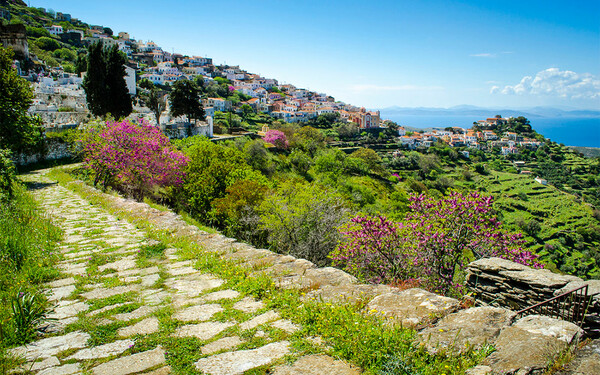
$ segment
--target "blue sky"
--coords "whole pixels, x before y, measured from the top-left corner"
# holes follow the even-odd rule
[[[570,108],[600,109],[600,1],[495,1],[376,1],[312,1],[263,0],[249,1],[196,1],[114,0],[92,1],[70,0],[30,0],[31,6],[49,8],[68,13],[86,22],[111,27],[115,32],[128,31],[135,39],[152,40],[169,51],[212,57],[217,64],[226,62],[280,81],[332,95],[342,101],[372,108],[380,108],[397,105],[404,107],[446,107],[464,104],[498,107],[556,106]]]

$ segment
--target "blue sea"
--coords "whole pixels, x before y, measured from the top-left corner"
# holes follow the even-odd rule
[[[555,118],[545,117],[528,117],[533,128],[539,133],[555,142],[564,144],[569,146],[596,147],[600,148],[600,117],[588,118],[575,118],[559,117]],[[471,127],[474,121],[482,120],[482,118],[475,116],[452,116],[448,115],[436,116],[404,115],[390,116],[381,115],[383,118],[392,120],[403,126],[418,128],[458,126],[466,128]]]

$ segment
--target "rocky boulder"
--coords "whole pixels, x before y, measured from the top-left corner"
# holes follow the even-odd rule
[[[460,302],[455,299],[434,294],[419,288],[413,288],[399,292],[392,292],[383,294],[376,297],[367,305],[366,309],[370,312],[381,314],[385,316],[390,317],[399,322],[405,327],[414,328],[418,328],[431,323],[446,315],[458,310]]]
[[[426,345],[428,351],[433,354],[440,350],[448,350],[456,353],[460,353],[472,347],[479,348],[487,344],[494,344],[498,336],[503,328],[507,327],[512,323],[515,313],[507,309],[491,307],[476,307],[457,312],[446,316],[439,321],[434,327],[426,328],[419,333],[419,341]]]
[[[551,361],[574,340],[578,339],[582,335],[582,330],[574,324],[561,320],[539,315],[529,315],[519,320],[511,326],[502,330],[495,343],[496,351],[484,360],[483,364],[492,368],[494,374],[511,374],[516,373],[524,375],[529,374],[541,374]]]

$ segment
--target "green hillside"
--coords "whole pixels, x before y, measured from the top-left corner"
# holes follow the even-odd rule
[[[503,172],[492,171],[487,175],[479,177],[475,182],[478,188],[494,196],[497,210],[501,213],[506,224],[522,231],[526,234],[532,250],[536,251],[544,261],[551,263],[563,272],[589,278],[600,278],[600,224],[594,217],[593,207],[584,203],[577,197],[559,190],[550,185],[545,186],[535,181],[533,177]]]

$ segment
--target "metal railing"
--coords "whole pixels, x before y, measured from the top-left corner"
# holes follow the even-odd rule
[[[586,313],[592,297],[588,295],[588,284],[582,286],[539,303],[521,310],[516,313],[518,318],[527,315],[535,313],[565,320],[581,326],[585,318]]]

